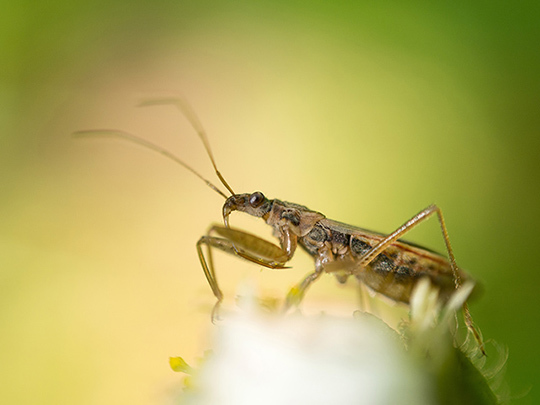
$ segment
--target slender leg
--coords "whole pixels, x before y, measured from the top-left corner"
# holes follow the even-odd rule
[[[207,236],[202,236],[197,243],[197,250],[203,271],[212,290],[212,291],[219,302],[223,299],[223,295],[218,285],[213,266],[213,261],[211,258],[211,247],[215,247],[220,248],[223,240]],[[210,266],[208,264],[202,249],[202,245],[206,245],[208,253]]]
[[[446,247],[454,279],[456,289],[460,288],[462,284],[455,258],[450,242],[443,215],[439,207],[435,205],[431,205],[421,211],[392,233],[383,239],[361,258],[358,264],[359,267],[365,267],[371,262],[390,245],[396,241],[406,233],[419,224],[433,215],[437,214],[438,219],[441,229]],[[466,303],[462,306],[465,324],[474,336],[479,345],[481,351],[485,355],[484,345],[480,334],[474,325],[470,312]]]
[[[369,296],[369,292],[367,289],[368,287],[363,283],[359,283],[358,291],[359,293],[359,298],[360,310],[363,312],[367,312],[371,313],[376,314],[372,308],[373,304]]]
[[[439,207],[435,205],[430,205],[430,206],[421,211],[389,235],[383,239],[361,258],[358,264],[360,267],[364,267],[371,262],[390,245],[396,241],[406,233],[431,216],[436,213],[438,217],[439,222],[442,232],[448,254],[456,288],[461,287],[461,279],[458,272],[454,254],[453,253],[442,213]]]
[[[474,325],[472,317],[469,310],[467,302],[466,301],[463,305],[463,314],[465,323],[468,329],[472,332],[475,339],[479,345],[480,350],[485,357],[486,354],[485,349],[482,337],[479,331]]]
[[[309,274],[299,283],[295,286],[291,288],[286,298],[284,307],[282,312],[285,312],[292,307],[298,305],[302,300],[304,296],[306,291],[312,283],[320,277],[323,272],[323,266],[317,266],[315,271]]]

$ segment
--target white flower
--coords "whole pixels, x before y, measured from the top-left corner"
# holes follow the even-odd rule
[[[441,307],[436,291],[428,281],[421,281],[414,293],[411,302],[411,320],[404,325],[401,335],[377,318],[368,314],[347,318],[339,318],[322,315],[307,317],[297,313],[289,315],[264,314],[255,308],[245,313],[227,317],[216,329],[213,353],[193,376],[194,383],[192,389],[186,390],[182,403],[193,405],[260,405],[395,404],[412,404],[416,405],[463,402],[493,404],[496,400],[485,380],[464,354],[456,348],[449,326],[456,310],[460,309],[472,290],[472,285],[465,285],[456,292],[445,307]]]

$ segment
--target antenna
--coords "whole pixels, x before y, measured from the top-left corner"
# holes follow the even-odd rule
[[[172,153],[163,148],[144,139],[127,132],[116,130],[102,129],[100,130],[84,130],[75,132],[71,135],[77,138],[106,137],[110,137],[122,139],[139,145],[156,152],[176,162],[191,172],[205,182],[208,186],[226,199],[229,197],[225,194],[211,182],[205,178],[194,169]],[[216,169],[219,178],[229,191],[234,194],[223,178]],[[205,147],[215,168],[215,164],[209,149],[205,142]]]
[[[202,142],[209,157],[216,174],[220,181],[231,194],[231,195],[235,195],[234,191],[233,191],[219,171],[215,162],[206,133],[199,119],[192,108],[186,100],[178,97],[169,97],[167,98],[163,98],[147,99],[140,102],[138,106],[142,107],[158,105],[172,105],[178,108],[190,123],[197,133]],[[189,169],[193,172],[193,169]]]

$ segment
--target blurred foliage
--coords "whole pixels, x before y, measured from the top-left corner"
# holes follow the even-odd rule
[[[536,288],[540,280],[534,253],[538,245],[540,89],[540,5],[536,2],[317,2],[123,1],[2,2],[0,18],[0,172],[2,225],[0,229],[0,346],[4,351],[2,403],[59,402],[96,403],[155,403],[176,383],[166,359],[178,342],[194,355],[201,347],[212,297],[199,270],[193,245],[211,221],[219,220],[219,201],[194,180],[132,148],[101,143],[74,145],[68,134],[89,127],[119,127],[153,139],[161,132],[178,134],[178,120],[166,111],[142,112],[133,108],[140,93],[159,91],[181,92],[191,101],[208,128],[218,160],[236,190],[259,188],[268,195],[305,204],[338,220],[387,232],[433,201],[442,206],[459,263],[481,281],[485,294],[470,308],[486,339],[493,339],[509,348],[507,376],[511,391],[518,397],[536,384],[539,367],[540,316]],[[307,271],[308,259],[293,273],[262,272],[261,284],[284,292]],[[177,151],[200,168],[207,164],[195,140],[179,141],[171,135]],[[443,246],[435,226],[417,230],[408,238],[436,248]],[[247,269],[220,278],[229,294]],[[539,403],[540,397],[534,389],[515,403]]]

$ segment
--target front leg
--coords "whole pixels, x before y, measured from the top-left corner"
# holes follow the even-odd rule
[[[211,248],[217,248],[227,253],[236,255],[250,261],[272,269],[281,269],[290,258],[287,252],[286,252],[276,245],[252,234],[239,230],[219,225],[215,225],[210,228],[207,235],[201,237],[197,243],[197,250],[203,271],[211,288],[213,293],[217,299],[213,312],[212,319],[215,319],[215,315],[220,304],[223,299],[223,294],[219,287],[214,269]],[[202,245],[207,245],[207,252],[206,257],[203,251]],[[222,237],[210,236],[213,233],[216,233]]]

